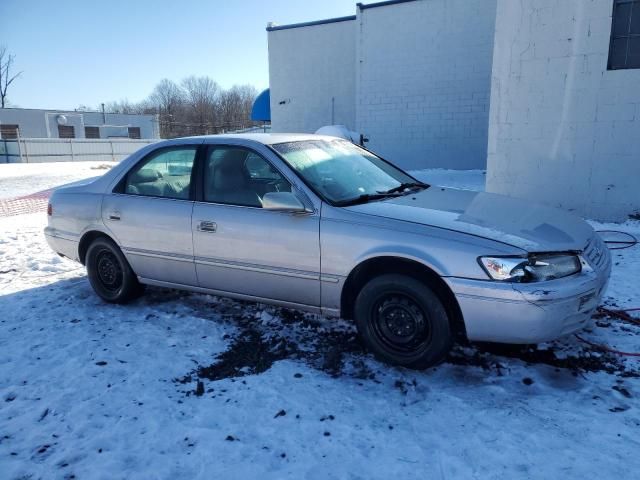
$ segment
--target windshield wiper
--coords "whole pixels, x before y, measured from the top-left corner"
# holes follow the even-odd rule
[[[420,182],[405,182],[395,187],[383,192],[379,192],[380,194],[384,194],[402,192],[405,190],[410,189],[418,188],[425,189],[430,187],[430,185]]]
[[[381,193],[369,194],[363,194],[357,197],[336,202],[336,205],[341,206],[347,206],[359,204],[366,203],[370,201],[383,199],[386,198],[397,197],[401,195],[400,193],[396,192],[379,192]]]
[[[405,194],[404,190],[409,190],[417,188],[425,189],[430,187],[430,185],[420,182],[405,182],[396,187],[390,189],[386,191],[378,192],[371,194],[363,194],[357,197],[337,202],[337,206],[346,206],[359,204],[381,199],[401,196]]]

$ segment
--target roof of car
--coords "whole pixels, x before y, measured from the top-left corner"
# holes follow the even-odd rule
[[[217,141],[228,139],[242,139],[256,142],[268,145],[298,141],[313,140],[336,140],[336,137],[321,135],[298,133],[242,133],[238,134],[231,134],[209,135],[194,137],[188,137],[190,138],[209,139]]]

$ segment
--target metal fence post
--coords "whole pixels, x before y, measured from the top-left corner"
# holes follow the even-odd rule
[[[70,138],[69,142],[70,146],[71,160],[73,162],[75,161],[74,157],[73,142]]]
[[[26,163],[30,163],[29,160],[29,156],[28,149],[27,145],[26,140],[23,139],[19,141],[19,146],[21,158],[22,160],[22,151],[20,147],[20,143],[23,143],[24,147],[24,152],[26,160]]]
[[[19,162],[22,163],[23,163],[22,153],[22,149],[20,143],[21,138],[20,129],[18,129],[17,135],[17,139],[18,152]],[[6,144],[5,142],[5,146],[6,148]]]

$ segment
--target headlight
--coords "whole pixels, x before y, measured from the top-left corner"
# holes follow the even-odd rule
[[[561,278],[577,273],[581,271],[581,263],[578,257],[574,255],[567,255],[549,254],[547,255],[534,255],[527,258],[519,257],[481,257],[480,262],[490,277],[495,280],[517,282],[535,282]]]

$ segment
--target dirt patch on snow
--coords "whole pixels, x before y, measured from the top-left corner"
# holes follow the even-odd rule
[[[233,304],[228,304],[223,317],[239,329],[239,333],[230,338],[228,349],[217,356],[210,365],[202,365],[176,381],[182,384],[190,384],[196,379],[198,385],[203,381],[213,381],[259,374],[268,370],[277,361],[287,359],[296,360],[334,377],[346,376],[358,379],[377,381],[376,374],[395,369],[376,362],[364,350],[358,339],[354,326],[348,322],[327,320],[317,316],[286,309],[267,307],[261,315],[258,310],[249,308],[250,314],[246,313],[249,305],[243,302],[242,309],[234,309]],[[621,357],[587,346],[564,341],[547,344],[541,348],[529,345],[475,344],[468,346],[456,346],[446,360],[447,364],[477,367],[503,376],[516,361],[524,362],[527,366],[544,365],[570,371],[574,376],[592,372],[603,372],[620,377],[640,377],[640,372],[627,367]],[[189,390],[186,394],[197,393],[197,391]]]
[[[273,314],[258,321],[254,318],[245,316],[232,317],[230,321],[240,328],[239,333],[230,339],[228,349],[217,356],[212,364],[205,366],[201,365],[187,375],[175,380],[182,384],[192,383],[194,379],[214,381],[229,378],[235,378],[263,373],[279,360],[290,359],[301,361],[312,367],[335,377],[345,374],[345,361],[347,356],[364,356],[365,353],[357,339],[356,330],[348,326],[330,328],[310,315],[284,309],[271,309]]]
[[[232,340],[228,349],[217,357],[216,362],[208,366],[200,366],[196,371],[197,377],[212,380],[258,374],[268,370],[274,362],[295,356],[297,352],[297,346],[285,339],[269,338],[263,337],[261,333],[254,328],[250,327],[242,331],[239,336]]]

